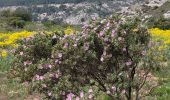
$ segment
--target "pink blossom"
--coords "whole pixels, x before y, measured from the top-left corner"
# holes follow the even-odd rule
[[[45,78],[42,76],[36,75],[35,78],[36,76],[36,80],[43,80]]]
[[[67,96],[66,100],[72,100],[72,98],[74,95],[75,94],[69,93]]]
[[[112,30],[111,37],[114,37],[115,35],[115,30]]]
[[[114,86],[112,86],[112,91],[115,92],[116,91],[116,87]]]
[[[104,41],[107,42],[110,40],[106,37],[105,39],[104,37]]]
[[[129,62],[126,62],[127,67],[128,66],[132,65],[132,61],[127,61]]]
[[[51,96],[53,94],[50,92],[48,92],[48,96]]]
[[[51,70],[52,66],[50,63],[48,66]]]
[[[108,22],[106,26],[109,27],[110,26],[110,22]]]
[[[101,37],[104,35],[104,31],[101,31],[99,34],[100,38]]]
[[[65,43],[64,46],[64,48],[68,48],[68,43]]]
[[[42,76],[40,76],[39,79],[42,80],[45,78]]]
[[[126,48],[123,48],[124,53],[126,50],[127,52]]]
[[[31,61],[25,61],[24,64],[24,66],[29,65],[33,64],[32,63]]]
[[[84,96],[84,94],[81,90],[80,95],[80,97],[83,98]]]
[[[56,58],[55,63],[58,63],[60,61],[57,59]]]
[[[78,98],[77,96],[75,100],[80,100],[79,96]]]

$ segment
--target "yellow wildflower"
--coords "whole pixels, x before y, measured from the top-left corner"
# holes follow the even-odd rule
[[[153,36],[154,41],[161,41],[163,43],[159,48],[159,50],[162,50],[167,48],[169,46],[166,46],[170,44],[170,30],[162,30],[158,28],[151,28],[153,29],[149,29],[149,33],[150,31],[152,38]]]
[[[74,31],[71,27],[67,27],[64,31],[65,34],[70,35],[68,34],[73,34],[74,32]]]
[[[1,57],[6,57],[7,55],[7,51],[3,50],[1,53]]]

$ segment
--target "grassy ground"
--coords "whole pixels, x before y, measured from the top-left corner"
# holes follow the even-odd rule
[[[28,88],[24,88],[26,87],[22,84],[20,83],[18,83],[16,79],[8,79],[8,74],[9,74],[8,72],[11,66],[12,62],[12,60],[15,58],[11,56],[6,57],[8,58],[0,58],[0,100],[24,100],[25,97],[28,96]]]

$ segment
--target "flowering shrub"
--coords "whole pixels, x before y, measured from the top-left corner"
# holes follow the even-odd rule
[[[44,34],[40,33],[42,34],[35,34],[34,36],[18,41],[19,46],[17,48],[14,52],[15,58],[13,66],[12,74],[13,72],[14,76],[16,76],[20,77],[22,82],[29,81],[31,81],[33,76],[35,75],[38,69],[38,66],[40,62],[40,60],[45,59],[50,59],[51,55],[52,46],[51,43],[51,38],[52,36],[48,34],[49,35]]]
[[[123,20],[120,17],[122,16],[112,16],[100,21],[97,20],[92,22],[88,25],[84,26],[82,31],[78,34],[67,34],[63,37],[61,37],[57,44],[52,48],[49,41],[50,39],[45,35],[38,35],[30,40],[21,42],[22,45],[18,47],[15,53],[18,58],[14,64],[14,72],[20,77],[22,81],[28,81],[33,83],[33,88],[38,91],[45,94],[46,98],[52,99],[56,98],[58,99],[71,100],[71,98],[75,98],[76,100],[83,99],[95,99],[99,92],[102,92],[109,96],[113,99],[122,99],[126,98],[129,100],[135,95],[131,93],[135,93],[136,99],[139,99],[141,89],[144,85],[148,74],[156,63],[154,61],[150,55],[153,53],[149,48],[152,46],[150,42],[150,35],[145,27],[142,26],[140,21],[138,18]]]
[[[9,33],[0,33],[0,48],[3,48],[1,49],[0,50],[0,56],[2,57],[6,57],[8,53],[7,50],[4,49],[7,49],[12,48],[17,46],[17,42],[16,44],[17,40],[29,37],[34,34],[33,32],[23,31],[19,32]]]
[[[161,49],[166,49],[167,47],[170,43],[170,38],[169,40],[170,34],[170,30],[162,30],[158,28],[153,28],[149,30],[152,36],[153,38],[154,36],[154,41],[160,42],[163,44],[158,48]]]
[[[3,50],[1,52],[1,56],[0,57],[1,57],[5,58],[7,55],[7,51]]]
[[[3,33],[0,33],[0,47],[9,46],[16,46],[16,43],[15,42],[19,39],[26,38],[32,35],[33,33],[34,32],[23,31],[22,32],[8,33],[9,34],[5,33],[7,34]]]
[[[64,31],[65,34],[70,35],[68,34],[73,34],[74,32],[73,28],[69,27],[67,27]]]

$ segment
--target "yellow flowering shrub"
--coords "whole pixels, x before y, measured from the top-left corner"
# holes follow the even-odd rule
[[[157,40],[159,40],[165,43],[166,44],[170,44],[170,30],[162,30],[158,28],[153,28],[149,30],[152,36]]]
[[[26,38],[34,34],[34,32],[22,31],[21,32],[7,33],[0,33],[0,48],[4,48],[5,49],[7,47],[15,47],[17,45],[16,42],[17,40],[21,39]],[[7,55],[7,51],[3,50],[0,50],[0,56],[2,57],[6,57]]]
[[[65,34],[70,35],[68,34],[73,34],[74,33],[74,29],[70,28],[72,27],[67,27],[64,31]]]
[[[19,39],[26,38],[34,34],[32,33],[34,32],[22,31],[21,32],[9,33],[0,33],[0,47],[9,46],[14,46],[17,44],[15,42]]]
[[[153,29],[149,29],[149,33],[150,31],[152,38],[153,36],[154,41],[158,41],[162,42],[162,44],[159,48],[159,50],[161,50],[167,48],[167,44],[168,46],[170,43],[170,30],[162,30],[158,28],[151,28]]]
[[[2,49],[1,56],[2,57],[6,57],[7,55],[7,51],[3,50]]]

